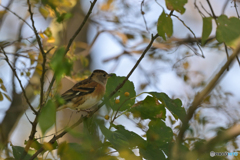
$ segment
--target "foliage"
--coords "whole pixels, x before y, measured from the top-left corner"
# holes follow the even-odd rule
[[[110,58],[104,61],[118,60],[123,56],[127,55],[133,57],[141,52],[143,57],[148,50],[146,57],[152,62],[170,62],[175,61],[166,57],[170,52],[185,45],[192,49],[193,55],[204,57],[201,47],[208,47],[226,51],[227,58],[225,69],[229,69],[231,57],[235,58],[239,50],[240,22],[239,17],[230,17],[223,12],[220,16],[216,16],[209,1],[207,1],[211,11],[206,17],[199,8],[196,2],[194,4],[202,18],[202,33],[199,39],[192,30],[180,17],[185,13],[188,0],[165,0],[164,7],[156,1],[153,3],[163,11],[154,17],[154,22],[150,26],[145,11],[150,2],[142,1],[140,11],[137,15],[142,17],[145,25],[143,29],[138,30],[130,25],[124,29],[124,16],[131,15],[133,2],[128,2],[117,0],[103,0],[94,11],[96,0],[90,3],[90,8],[79,27],[66,44],[57,41],[62,37],[56,35],[57,30],[50,26],[43,31],[37,31],[33,23],[37,21],[33,15],[36,10],[46,20],[50,19],[57,26],[67,26],[69,21],[75,16],[72,11],[78,1],[59,0],[55,1],[41,0],[28,0],[27,3],[31,24],[16,14],[13,14],[32,29],[35,35],[24,40],[19,33],[19,40],[12,42],[2,41],[0,44],[1,54],[12,70],[13,76],[12,83],[14,87],[19,82],[22,94],[33,114],[34,120],[27,118],[32,126],[27,140],[22,140],[24,147],[11,144],[11,149],[8,148],[10,133],[9,129],[6,139],[4,124],[1,124],[1,136],[0,141],[1,157],[8,157],[8,159],[58,159],[78,159],[115,160],[121,158],[132,160],[179,159],[210,159],[210,151],[221,152],[229,152],[229,144],[234,152],[239,149],[236,138],[240,133],[231,132],[235,128],[239,118],[233,119],[234,116],[227,116],[231,118],[226,127],[216,126],[206,129],[208,125],[214,124],[212,120],[218,121],[218,118],[204,114],[204,106],[222,106],[215,110],[229,114],[227,105],[232,94],[224,92],[215,85],[223,74],[219,76],[215,73],[210,84],[204,78],[194,85],[190,79],[202,75],[199,71],[189,73],[190,62],[184,59],[190,55],[189,51],[182,53],[181,59],[176,61],[183,61],[182,65],[177,67],[176,74],[198,92],[193,99],[190,95],[189,102],[183,103],[181,99],[158,91],[157,84],[153,84],[157,90],[144,92],[151,81],[140,85],[141,91],[128,79],[137,66],[141,67],[139,59],[128,76],[119,76],[115,75],[108,79],[105,94],[100,105],[93,112],[79,118],[77,122],[62,129],[56,127],[56,122],[57,105],[64,103],[56,91],[60,88],[61,81],[64,76],[70,76],[75,82],[85,78],[91,74],[86,68],[89,64],[88,56],[91,49],[99,35],[105,32],[112,35],[124,50],[120,55]],[[75,39],[87,21],[93,10],[95,19],[91,17],[91,23],[101,26],[92,43],[79,42]],[[15,88],[12,96],[4,79],[0,78],[0,101],[8,100],[12,105],[18,103],[15,97],[17,93]],[[192,33],[192,37],[179,38],[173,37],[175,25],[173,16]],[[69,142],[65,140],[58,142],[66,133],[81,141],[79,142]],[[15,46],[13,64],[7,51],[8,46]],[[14,13],[6,6],[5,11],[0,13],[0,18],[3,19],[7,12]],[[81,73],[74,71],[73,63],[82,66]],[[128,126],[127,122],[131,122],[142,132],[138,132]],[[98,18],[107,22],[113,22],[114,25],[103,25],[99,22]],[[145,73],[147,78],[158,73],[158,68],[153,68],[154,74]],[[39,100],[39,107],[33,106],[33,100],[36,96]],[[49,69],[54,73],[54,79],[47,79]],[[22,85],[23,78],[27,78],[28,88]],[[80,123],[84,128],[80,131],[74,130]],[[15,124],[17,124],[22,112],[16,116]],[[155,36],[148,36],[151,31],[158,32]],[[214,133],[212,139],[204,135],[210,133]],[[52,128],[57,129],[53,134],[49,133]],[[145,46],[155,41],[151,48]],[[22,69],[17,67],[18,62],[22,64]],[[68,121],[69,117],[63,117],[63,121]],[[47,90],[45,86],[46,82],[50,84]],[[213,26],[212,22],[216,22],[216,30]],[[31,85],[31,93],[26,92]],[[237,15],[239,10],[234,5]],[[23,106],[27,104],[22,103],[16,105]],[[53,138],[47,141],[49,135]],[[138,79],[142,80],[143,74]],[[23,114],[27,110],[22,109]],[[235,117],[239,117],[237,111]],[[232,55],[228,56],[231,50]],[[54,86],[55,78],[57,82]],[[5,117],[9,116],[7,112]],[[236,1],[232,2],[236,5]]]

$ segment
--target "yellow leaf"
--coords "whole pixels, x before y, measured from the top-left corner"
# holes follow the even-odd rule
[[[10,101],[11,101],[11,99],[7,94],[3,93],[4,96]]]
[[[55,42],[55,38],[53,37],[49,37],[47,41],[49,43],[54,43]]]
[[[4,11],[0,11],[0,18],[1,20],[3,16],[7,13],[6,10],[2,10]]]
[[[189,68],[189,64],[190,63],[187,62],[183,63],[183,67],[184,69],[188,69]]]
[[[0,101],[4,100],[3,99],[3,96],[1,91],[0,93]]]
[[[100,8],[101,10],[105,11],[109,11],[114,9],[112,2],[113,4],[113,0],[108,0],[107,2],[102,4]]]
[[[28,55],[31,62],[31,64],[32,66],[35,61],[35,52],[28,52]]]
[[[45,19],[49,16],[49,12],[46,8],[42,7],[41,8],[40,6],[39,11],[41,14]]]
[[[118,32],[113,32],[119,37],[120,37],[123,43],[126,44],[126,43],[128,39],[128,38],[124,33]]]
[[[43,40],[45,37],[43,33],[39,33],[39,35]]]
[[[7,91],[4,85],[2,83],[1,88],[2,90],[6,92],[7,92]]]
[[[42,73],[42,68],[41,64],[38,64],[36,67],[36,71],[40,76]]]
[[[51,150],[49,151],[53,150],[53,148],[52,144],[45,142],[43,144],[43,148],[46,150]]]

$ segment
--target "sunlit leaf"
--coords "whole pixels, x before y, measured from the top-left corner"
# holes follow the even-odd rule
[[[184,69],[188,69],[189,67],[189,63],[188,62],[184,62],[183,65],[183,66]]]
[[[52,32],[50,28],[48,27],[43,33],[48,37],[52,37]]]
[[[170,10],[174,10],[182,14],[186,11],[185,10],[184,5],[189,1],[187,0],[165,0],[167,8]]]
[[[158,35],[162,37],[165,41],[166,39],[166,34],[169,37],[171,37],[173,33],[173,27],[172,20],[170,16],[165,14],[165,12],[163,11],[158,20],[157,27]]]
[[[51,100],[50,99],[44,107],[43,107],[41,111],[38,119],[39,123],[39,125],[43,134],[44,135],[47,130],[51,127],[52,127],[55,122],[56,118],[56,108],[55,103]]]
[[[7,91],[4,85],[2,84],[0,88],[4,91],[7,92]]]
[[[26,71],[26,76],[29,77],[30,77],[31,73],[28,71],[27,73]]]
[[[11,99],[7,94],[3,93],[4,96],[10,101],[11,101]]]
[[[136,96],[136,92],[135,91],[133,82],[127,80],[123,87],[116,93],[115,93],[111,99],[108,99],[108,97],[113,90],[121,83],[122,83],[125,78],[126,77],[119,77],[114,75],[108,79],[108,82],[106,86],[106,93],[104,99],[107,99],[106,104],[109,107],[116,111],[116,110],[123,111],[130,108],[135,102],[135,98],[134,97]],[[129,97],[127,97],[125,96],[125,92],[129,92]],[[116,98],[117,99],[119,100],[119,103],[115,103]],[[131,98],[132,97],[134,98]]]
[[[41,6],[40,8],[39,6],[39,11],[44,18],[46,19],[49,15],[49,11],[45,8]]]
[[[226,15],[222,15],[218,17],[217,21],[218,25],[216,33],[216,38],[221,44],[221,42],[225,42],[226,44],[230,46],[234,41],[235,40],[240,36],[240,21],[239,19],[235,17],[230,17],[229,19]]]
[[[42,146],[35,138],[31,145],[31,149],[32,148],[36,150],[40,149]],[[29,142],[25,140],[24,143],[25,145]]]
[[[210,35],[212,30],[212,17],[203,17],[203,26],[202,35],[202,39],[201,42],[203,46]]]
[[[3,96],[1,91],[0,94],[0,101],[3,101]]]

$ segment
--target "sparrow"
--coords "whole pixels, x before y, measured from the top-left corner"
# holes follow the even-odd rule
[[[65,100],[65,104],[62,105],[57,108],[58,111],[67,108],[78,111],[86,111],[97,104],[102,98],[105,94],[106,86],[108,78],[112,76],[114,74],[109,74],[106,72],[102,70],[94,70],[90,76],[88,78],[81,81],[75,84],[72,88],[68,90],[60,96]]]

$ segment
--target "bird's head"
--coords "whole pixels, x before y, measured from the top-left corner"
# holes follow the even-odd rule
[[[102,70],[94,70],[89,78],[97,82],[103,84],[101,85],[106,85],[107,81],[109,77],[113,76],[113,74],[109,74],[106,72]]]

